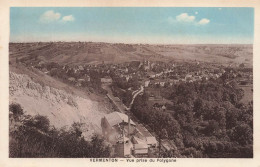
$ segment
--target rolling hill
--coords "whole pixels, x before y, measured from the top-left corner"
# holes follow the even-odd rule
[[[46,43],[40,42],[38,43],[10,43],[9,49],[10,51],[10,61],[13,61],[17,59],[39,59],[46,62],[55,62],[61,64],[87,64],[104,62],[105,63],[118,63],[135,60],[154,60],[167,61],[171,60],[178,61],[192,61],[196,60],[199,61],[226,64],[239,64],[243,63],[252,66],[253,62],[253,45],[242,45],[237,44],[233,45],[217,44],[213,44],[205,45],[207,44],[191,45],[159,45],[137,44],[120,44],[104,43],[82,42],[48,42]]]

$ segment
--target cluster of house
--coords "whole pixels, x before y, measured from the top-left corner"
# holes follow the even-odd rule
[[[102,118],[101,123],[102,131],[103,135],[106,139],[108,141],[114,146],[114,156],[117,157],[155,157],[154,153],[156,148],[157,148],[158,143],[156,139],[143,125],[133,122],[128,115],[118,112],[113,112],[111,113],[106,115]]]
[[[167,84],[171,86],[180,82],[188,82],[205,81],[211,79],[216,79],[220,77],[221,77],[224,72],[215,73],[209,72],[207,70],[195,72],[192,72],[185,74],[178,75],[178,74],[174,72],[174,70],[170,69],[172,70],[167,70],[163,72],[157,73],[152,73],[152,72],[148,75],[147,79],[144,80],[144,85],[145,87],[149,87],[158,86],[163,87]]]
[[[73,73],[66,79],[77,87],[81,87],[83,84],[91,81],[89,74],[90,70],[94,70],[98,72],[102,76],[107,76],[101,78],[101,82],[108,85],[113,82],[111,76],[115,75],[118,77],[123,78],[128,82],[132,78],[139,81],[145,88],[164,87],[171,86],[177,84],[181,82],[188,82],[205,81],[211,79],[217,79],[222,76],[225,72],[224,68],[218,67],[214,67],[214,65],[210,65],[197,62],[193,63],[174,63],[152,62],[146,60],[142,61],[136,61],[128,62],[120,64],[104,64],[104,63],[97,65],[95,64],[91,65],[87,65],[63,66],[62,69],[68,73]],[[243,76],[239,81],[241,85],[246,85],[251,83],[250,73],[248,74],[244,72],[242,75],[249,75],[247,76]],[[45,67],[41,70],[46,73],[50,72],[47,71]],[[43,64],[39,61],[39,65]],[[81,77],[75,77],[79,75]],[[248,77],[250,79],[244,79]],[[131,88],[128,89],[131,90]]]
[[[81,87],[83,82],[90,82],[90,78],[89,75],[84,75],[84,77],[77,79],[73,77],[70,77],[69,76],[68,81],[73,83],[76,85],[74,86]]]
[[[171,85],[182,81],[185,82],[194,82],[194,81],[206,79],[214,77],[216,78],[220,76],[220,74],[216,74],[212,75],[211,73],[207,74],[199,74],[201,75],[189,73],[184,76],[182,75],[176,75],[175,64],[170,65],[170,66],[166,64],[161,62],[139,61],[134,61],[134,62],[119,64],[108,64],[92,65],[88,65],[83,66],[81,65],[77,65],[72,67],[66,66],[61,67],[67,73],[71,72],[76,75],[80,73],[85,73],[80,78],[72,76],[67,78],[68,81],[75,83],[76,86],[81,86],[83,82],[89,82],[90,80],[89,74],[90,69],[98,71],[98,72],[109,76],[111,71],[113,71],[115,75],[121,78],[125,78],[127,81],[132,78],[138,79],[140,81],[144,81],[145,88],[151,85],[159,85],[163,87],[167,82]],[[109,77],[101,78],[101,82],[111,82]],[[154,72],[153,68],[163,68],[163,70],[158,70],[161,72]],[[50,73],[45,67],[41,70],[46,73]],[[174,77],[170,77],[171,75],[175,75]],[[43,64],[40,61],[39,65]]]
[[[121,78],[125,78],[127,82],[131,78],[139,79],[145,87],[149,87],[158,86],[163,87],[168,84],[169,85],[173,85],[180,82],[190,82],[203,81],[211,79],[216,79],[222,76],[225,71],[223,70],[216,72],[210,68],[208,68],[197,66],[201,63],[197,62],[193,65],[187,64],[188,65],[178,64],[168,64],[160,62],[152,62],[145,60],[143,61],[139,61],[133,62],[137,65],[131,65],[131,63],[119,64],[110,65],[112,67],[107,67],[114,69],[114,74]],[[194,70],[189,71],[190,66],[193,66]],[[158,72],[155,72],[157,68],[162,70],[158,70]],[[132,69],[137,68],[134,70]]]

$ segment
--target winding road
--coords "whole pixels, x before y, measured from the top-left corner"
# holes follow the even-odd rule
[[[129,109],[127,106],[127,110],[130,110],[134,101],[138,94],[139,95],[141,93],[143,93],[144,89],[145,88],[141,85],[139,90],[135,93],[134,94],[132,98],[132,100],[129,106]]]

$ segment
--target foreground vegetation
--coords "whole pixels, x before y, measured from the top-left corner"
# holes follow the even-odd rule
[[[150,130],[154,131],[159,139],[166,138],[175,142],[177,150],[172,150],[168,153],[164,153],[165,157],[226,157],[241,157],[246,158],[253,157],[253,102],[251,102],[246,105],[240,102],[244,94],[243,90],[239,88],[238,84],[235,82],[227,82],[228,76],[225,75],[217,80],[211,80],[204,82],[182,83],[161,89],[163,97],[173,102],[170,104],[166,104],[167,110],[165,111],[158,111],[148,104],[148,96],[145,92],[143,96],[139,96],[135,99],[131,112],[143,123],[149,126]]]
[[[81,128],[82,124],[78,123],[74,123],[69,129],[64,128],[58,129],[51,127],[48,118],[43,116],[39,115],[34,116],[26,115],[23,110],[19,104],[10,104],[9,109],[10,128],[9,145],[9,156],[13,158],[18,157],[32,157],[36,158],[47,157],[77,158],[90,157],[110,157],[110,147],[105,145],[104,140],[100,137],[96,135],[92,137],[91,141],[88,141],[83,137]]]

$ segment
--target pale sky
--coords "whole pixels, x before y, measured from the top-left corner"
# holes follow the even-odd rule
[[[218,43],[231,43],[252,44],[254,35],[254,8],[215,8],[167,7],[125,7],[59,7],[55,8],[37,7],[12,7],[10,11],[10,42],[17,42],[54,41],[82,41],[105,42],[140,43],[178,44],[194,44],[207,43],[211,44]]]

